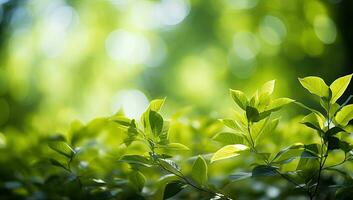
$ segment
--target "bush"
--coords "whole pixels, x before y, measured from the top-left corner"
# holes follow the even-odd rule
[[[275,80],[267,82],[249,99],[241,90],[230,90],[230,95],[238,107],[232,118],[219,120],[203,116],[196,119],[192,117],[186,118],[185,110],[179,111],[167,121],[159,113],[166,99],[157,99],[152,101],[139,120],[126,118],[122,111],[112,116],[95,119],[85,125],[77,121],[73,122],[67,133],[41,137],[29,144],[27,148],[11,145],[1,150],[3,168],[0,194],[1,199],[134,199],[240,199],[267,197],[269,199],[305,196],[311,199],[350,199],[353,190],[352,171],[348,168],[353,158],[353,147],[350,134],[353,128],[348,124],[353,118],[353,105],[349,103],[351,96],[340,106],[337,102],[347,88],[352,76],[348,75],[335,80],[329,87],[320,77],[306,77],[299,80],[303,87],[318,98],[321,109],[314,109],[290,98],[272,98]],[[282,122],[278,111],[289,104],[300,106],[309,112],[300,122],[293,126],[296,118]],[[285,135],[294,133],[296,141],[288,141]],[[15,142],[16,144],[26,141],[27,135]],[[13,139],[7,138],[9,145]],[[288,142],[293,143],[283,147]]]

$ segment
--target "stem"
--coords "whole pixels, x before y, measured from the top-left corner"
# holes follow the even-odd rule
[[[324,166],[326,162],[328,156],[328,152],[329,150],[328,145],[326,145],[326,141],[324,141],[322,140],[321,150],[320,163],[318,174],[317,183],[314,190],[313,195],[313,199],[316,196],[320,185],[321,179],[322,170],[324,169]],[[330,115],[330,102],[328,101],[327,118],[328,123],[327,128],[330,129],[331,122]],[[324,146],[326,146],[326,149],[325,154],[324,151]]]

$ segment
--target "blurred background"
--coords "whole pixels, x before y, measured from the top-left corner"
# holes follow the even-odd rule
[[[21,129],[29,128],[42,132],[64,130],[72,120],[77,119],[86,122],[94,117],[111,114],[122,108],[129,117],[138,117],[152,98],[167,97],[166,113],[173,113],[176,109],[192,105],[195,113],[212,113],[216,116],[222,116],[232,103],[228,95],[228,88],[244,89],[249,95],[266,80],[276,79],[277,83],[276,95],[292,97],[298,100],[304,100],[305,91],[298,85],[297,77],[312,75],[321,76],[329,83],[337,77],[352,72],[353,44],[353,25],[351,21],[353,5],[351,0],[295,0],[291,1],[273,0],[264,1],[256,0],[226,0],[214,1],[192,0],[91,0],[87,1],[41,0],[0,0],[0,131],[10,128]]]

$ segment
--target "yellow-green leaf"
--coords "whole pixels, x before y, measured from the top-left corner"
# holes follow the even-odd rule
[[[192,168],[192,177],[194,181],[198,183],[198,184],[204,186],[202,185],[207,185],[208,176],[207,175],[207,166],[206,162],[203,157],[199,156],[198,157],[195,161]]]
[[[273,80],[266,82],[260,89],[259,91],[260,95],[263,94],[268,93],[266,94],[271,95],[273,93],[275,84],[275,80]]]
[[[246,106],[247,106],[248,102],[246,95],[242,92],[238,90],[234,90],[230,89],[230,92],[231,96],[238,106],[244,110],[245,110]]]
[[[332,96],[330,102],[332,104],[336,102],[342,95],[348,86],[351,80],[352,76],[352,74],[351,74],[339,78],[334,81],[330,86],[330,88],[332,92]]]
[[[239,152],[245,151],[246,150],[250,148],[246,146],[241,144],[235,144],[233,145],[229,145],[225,146],[220,149],[212,156],[211,161],[212,162],[229,158],[234,157],[240,155]]]
[[[345,106],[336,114],[335,119],[337,123],[343,126],[346,126],[349,122],[349,121],[353,119],[353,104],[350,104]]]
[[[310,77],[300,78],[299,79],[301,85],[311,93],[321,97],[328,97],[329,95],[329,88],[324,81],[324,80],[318,77],[312,76],[308,76]]]
[[[162,98],[164,99],[158,99],[152,100],[150,103],[150,107],[149,105],[150,110],[157,112],[160,110],[164,103],[166,98]]]

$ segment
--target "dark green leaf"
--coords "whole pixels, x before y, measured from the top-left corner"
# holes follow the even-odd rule
[[[138,191],[142,191],[143,188],[146,180],[145,176],[140,172],[138,171],[132,171],[129,175],[129,179],[130,181],[133,185]]]
[[[252,171],[252,177],[256,177],[269,176],[274,176],[278,173],[276,172],[277,168],[276,167],[265,165],[258,165],[260,166],[256,166]]]
[[[151,130],[153,134],[158,136],[162,131],[163,127],[163,119],[161,115],[154,111],[150,111],[149,114],[149,121],[151,129]]]
[[[338,138],[334,137],[328,137],[328,149],[330,150],[339,149],[340,147],[340,140]]]
[[[180,181],[174,181],[169,183],[165,186],[164,192],[163,199],[167,199],[172,197],[174,196],[186,187],[188,186],[184,183]]]
[[[256,122],[259,121],[259,116],[260,118],[258,110],[256,108],[249,106],[247,106],[246,109],[246,115],[248,120],[252,122]]]
[[[233,181],[237,181],[249,178],[252,176],[252,173],[248,172],[241,172],[234,174],[230,175],[230,179]]]

